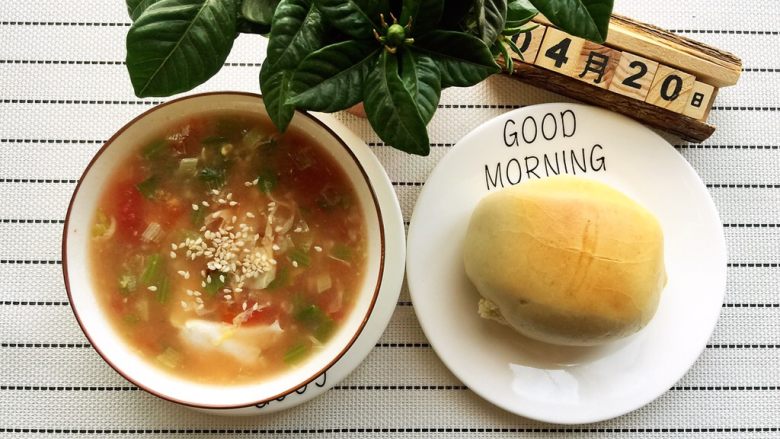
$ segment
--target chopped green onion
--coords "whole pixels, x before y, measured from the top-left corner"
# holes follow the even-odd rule
[[[123,274],[119,279],[118,283],[120,289],[120,293],[124,295],[128,295],[135,291],[137,287],[137,277],[133,275],[129,274]]]
[[[242,142],[245,147],[254,149],[261,145],[270,140],[266,133],[261,129],[256,127],[249,130],[243,137]]]
[[[306,252],[301,249],[296,248],[291,251],[288,256],[291,261],[295,262],[297,267],[308,267],[310,264],[310,257]]]
[[[156,253],[151,255],[147,258],[145,266],[141,276],[141,280],[144,285],[150,285],[157,279],[159,274],[161,271],[163,261],[161,255]]]
[[[268,284],[267,289],[271,290],[284,287],[288,285],[289,281],[289,271],[287,267],[283,267],[278,270],[276,276],[273,281]]]
[[[145,159],[150,160],[154,159],[160,155],[166,148],[168,143],[165,139],[160,139],[151,143],[144,147],[142,151],[142,155]]]
[[[259,174],[257,178],[258,182],[257,185],[258,189],[265,193],[269,193],[273,191],[276,187],[278,183],[278,178],[276,174],[270,169],[263,169]]]
[[[228,275],[220,272],[211,272],[209,276],[206,281],[206,285],[203,290],[210,296],[215,296],[219,290],[227,284],[228,280]]]
[[[173,349],[168,346],[163,352],[156,357],[157,361],[169,368],[174,369],[178,367],[181,361],[182,357],[180,353]]]
[[[285,353],[284,358],[285,363],[289,364],[293,364],[298,362],[304,357],[308,350],[308,346],[303,343],[298,343],[292,347]]]
[[[349,263],[351,259],[351,250],[348,246],[341,244],[337,244],[331,249],[330,256],[333,258],[343,262]]]
[[[115,222],[113,218],[108,216],[100,209],[99,209],[96,216],[96,220],[92,228],[92,237],[97,238],[109,238],[113,233],[113,229],[115,229]]]
[[[192,157],[188,157],[190,158],[185,158],[181,159],[179,163],[178,172],[183,175],[190,176],[195,176],[197,173],[198,158]]]
[[[207,167],[200,170],[198,174],[198,178],[205,183],[209,188],[214,189],[219,189],[224,185],[225,181],[225,169],[218,169]]]
[[[150,199],[154,197],[155,192],[157,188],[157,180],[155,176],[152,176],[137,184],[136,187],[139,191],[145,198]]]
[[[157,301],[162,304],[165,304],[168,300],[170,293],[170,285],[169,281],[167,277],[163,277],[157,286],[156,297]]]
[[[295,312],[294,318],[310,330],[317,339],[324,342],[329,336],[333,328],[333,320],[317,306],[312,304]]]
[[[203,226],[205,220],[206,214],[206,209],[202,208],[197,209],[199,210],[191,210],[190,216],[190,220],[193,226],[200,228],[199,227]]]
[[[132,313],[123,316],[123,320],[125,324],[132,326],[136,325],[137,324],[141,321],[139,317],[136,315]]]

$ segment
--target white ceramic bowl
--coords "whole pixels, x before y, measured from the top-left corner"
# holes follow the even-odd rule
[[[126,344],[115,330],[97,300],[91,276],[88,251],[89,231],[104,185],[118,164],[166,127],[198,114],[223,110],[247,112],[267,117],[260,95],[240,93],[208,93],[189,96],[157,106],[139,116],[119,130],[98,152],[87,167],[74,192],[66,218],[63,240],[63,271],[65,284],[74,313],[82,329],[94,348],[108,364],[124,377],[141,388],[161,398],[196,408],[218,410],[223,413],[248,414],[247,408],[262,408],[270,401],[283,399],[319,377],[348,351],[364,329],[379,296],[386,270],[387,235],[392,237],[393,254],[397,254],[398,245],[403,253],[403,234],[397,234],[398,225],[390,234],[385,228],[382,207],[373,186],[378,184],[392,189],[385,173],[376,178],[378,163],[364,143],[349,133],[337,134],[317,118],[307,113],[297,112],[290,124],[316,139],[340,164],[355,187],[367,226],[368,253],[366,274],[353,310],[344,323],[322,350],[304,363],[270,379],[255,383],[228,386],[197,383],[169,374],[140,357]],[[395,209],[390,209],[392,224],[398,223],[397,200],[393,199]],[[397,297],[400,280],[393,280],[391,286]],[[382,187],[382,200],[387,205],[387,188]],[[364,163],[372,171],[373,179],[369,178]],[[399,274],[393,273],[393,278],[400,278]],[[385,327],[388,316],[380,327]]]

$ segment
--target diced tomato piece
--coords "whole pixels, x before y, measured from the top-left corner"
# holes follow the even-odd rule
[[[247,320],[242,323],[242,325],[252,325],[271,324],[280,317],[280,309],[278,305],[269,305],[253,312]],[[237,303],[223,309],[221,315],[221,321],[228,323],[232,323],[234,318],[243,311],[242,307]],[[248,306],[252,307],[253,303],[248,303]]]
[[[116,203],[114,215],[117,223],[117,234],[127,242],[136,242],[140,239],[145,227],[143,219],[143,205],[144,201],[142,196],[133,183],[128,182],[118,185],[115,195],[115,201]]]
[[[320,294],[317,299],[317,305],[331,318],[338,321],[342,319],[344,315],[343,309],[343,305],[336,303],[340,299],[339,294],[333,287],[331,289]]]
[[[272,323],[278,318],[280,310],[278,306],[274,305],[270,305],[255,311],[251,314],[249,318],[244,324],[249,325],[258,325],[262,324],[267,325]]]

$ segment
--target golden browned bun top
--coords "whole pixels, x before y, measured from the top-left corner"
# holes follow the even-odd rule
[[[505,320],[518,331],[530,337],[557,344],[584,345],[601,343],[632,334],[646,325],[655,313],[660,293],[666,282],[663,255],[663,234],[658,220],[646,209],[621,192],[605,184],[578,177],[558,176],[533,181],[502,190],[486,196],[473,211],[464,246],[464,261],[467,274],[482,296],[496,304]]]

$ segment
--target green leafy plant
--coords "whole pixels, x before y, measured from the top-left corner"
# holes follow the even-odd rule
[[[429,143],[426,127],[436,111],[442,88],[473,86],[500,70],[495,58],[503,56],[508,71],[513,69],[509,50],[521,54],[512,37],[535,28],[529,22],[539,12],[568,33],[598,42],[605,41],[613,0],[182,0],[127,0],[128,12],[133,22],[127,35],[127,67],[135,92],[138,97],[171,95],[189,90],[204,82],[220,70],[231,50],[234,39],[241,33],[264,33],[269,39],[267,54],[260,71],[260,86],[270,118],[281,132],[286,129],[296,109],[330,112],[344,110],[362,101],[369,122],[379,137],[389,145],[412,154],[428,155]]]

